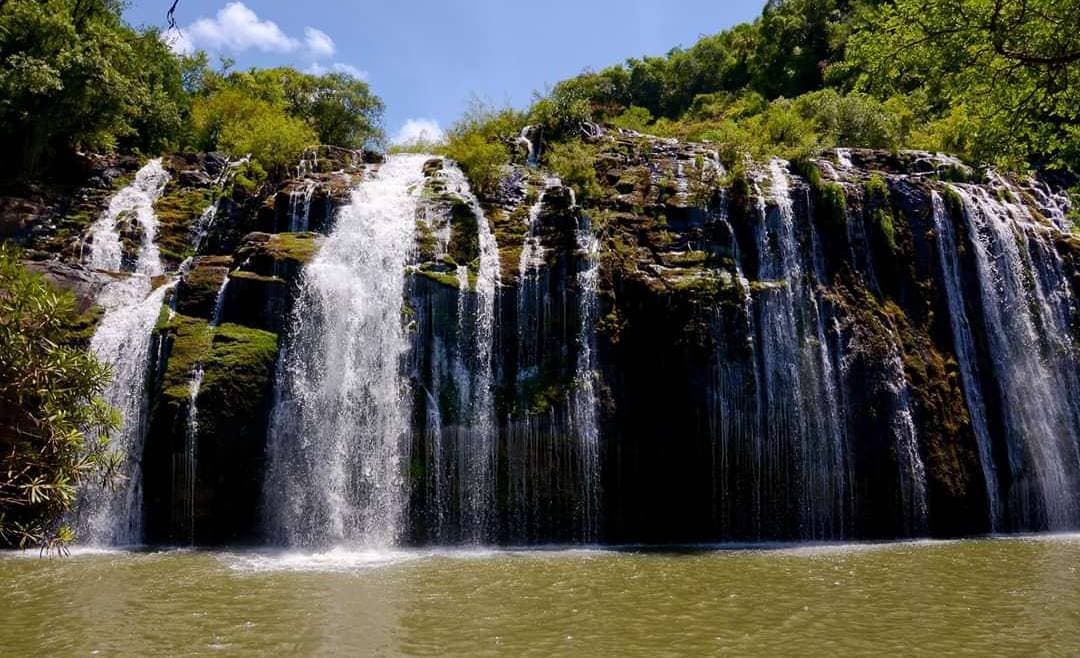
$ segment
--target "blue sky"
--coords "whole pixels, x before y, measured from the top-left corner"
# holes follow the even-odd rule
[[[674,46],[690,46],[698,37],[757,17],[765,0],[601,0],[550,0],[540,3],[505,0],[471,0],[352,1],[310,0],[270,1],[180,0],[177,15],[185,45],[233,58],[239,67],[289,64],[305,70],[345,70],[363,76],[386,103],[385,126],[391,138],[407,125],[414,131],[434,123],[444,128],[459,116],[473,94],[499,105],[527,106],[533,92],[588,68],[599,68],[635,56],[664,53]],[[170,0],[133,0],[125,15],[135,25],[163,25]]]

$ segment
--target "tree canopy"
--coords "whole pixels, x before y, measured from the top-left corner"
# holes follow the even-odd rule
[[[364,82],[341,72],[315,76],[286,67],[233,72],[212,70],[204,54],[185,56],[172,53],[157,30],[136,30],[122,21],[120,0],[5,0],[0,6],[0,142],[16,157],[7,159],[0,173],[29,175],[41,171],[51,157],[75,150],[137,150],[151,153],[181,149],[221,149],[237,156],[248,154],[268,172],[294,162],[303,149],[321,142],[353,149],[382,145],[382,103]]]

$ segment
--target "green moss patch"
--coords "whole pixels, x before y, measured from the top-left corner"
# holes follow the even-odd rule
[[[167,186],[165,192],[154,205],[154,211],[159,221],[157,241],[162,258],[175,264],[192,255],[193,249],[191,234],[193,226],[213,200],[213,192],[208,189],[193,189],[181,187],[172,179]]]
[[[842,229],[846,224],[846,216],[847,208],[845,191],[843,185],[834,182],[824,184],[818,192],[820,206],[819,217],[828,223],[829,228]]]
[[[299,273],[302,267],[314,258],[322,244],[323,239],[321,235],[309,232],[272,234],[258,232],[247,234],[241,247],[236,253],[234,259],[245,271],[267,277],[291,277]]]
[[[226,322],[213,332],[211,349],[204,362],[205,375],[202,392],[215,395],[226,401],[234,401],[241,404],[264,395],[270,386],[278,351],[278,334]]]
[[[478,219],[472,208],[463,200],[455,199],[450,207],[451,225],[451,235],[448,246],[448,252],[455,261],[461,263],[468,263],[478,259],[480,254],[479,239],[479,226]]]
[[[213,312],[218,293],[231,265],[231,257],[216,256],[212,257],[201,258],[196,265],[184,278],[179,287],[177,298],[177,310],[181,313],[191,316],[209,319]]]
[[[450,272],[436,269],[428,263],[418,268],[411,269],[412,273],[453,289],[459,291],[460,285],[456,272]],[[469,290],[475,290],[476,282],[476,274],[471,269],[469,272]]]
[[[158,323],[157,330],[159,339],[168,343],[168,360],[161,381],[164,398],[175,400],[184,400],[188,399],[191,374],[199,362],[205,360],[209,353],[213,335],[206,320],[170,313],[168,307],[164,307]]]
[[[274,276],[261,275],[255,272],[243,271],[236,271],[230,274],[230,280],[241,280],[276,285],[284,283],[284,279]]]
[[[313,259],[322,243],[321,236],[315,233],[306,232],[302,233],[283,233],[273,234],[265,245],[264,250],[276,260],[290,260],[305,264]]]

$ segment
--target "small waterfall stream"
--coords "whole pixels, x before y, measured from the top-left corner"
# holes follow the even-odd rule
[[[168,172],[163,168],[161,158],[151,160],[138,171],[133,182],[119,191],[110,201],[108,208],[90,228],[91,241],[88,265],[96,269],[112,271],[128,270],[152,276],[161,274],[163,270],[158,247],[154,242],[157,231],[157,218],[153,210],[153,205],[161,195],[169,178]],[[134,219],[140,240],[135,263],[124,264],[120,222],[127,222]]]
[[[290,223],[288,228],[289,232],[300,232],[309,230],[312,199],[317,186],[315,182],[310,180],[305,182],[301,188],[292,192],[290,196],[290,204],[289,213]]]
[[[106,286],[96,301],[106,311],[90,343],[91,352],[112,368],[113,378],[102,397],[120,412],[123,425],[111,438],[110,446],[124,455],[123,480],[110,489],[89,483],[82,487],[76,509],[80,540],[92,545],[130,545],[142,541],[142,486],[140,469],[146,420],[146,382],[151,360],[151,335],[171,283],[153,288],[150,277],[162,274],[163,267],[155,240],[158,220],[152,208],[169,178],[159,159],[153,159],[138,171],[132,184],[120,190],[110,201],[108,208],[90,229],[92,239],[89,263],[94,268],[115,271],[132,268],[135,272]],[[125,264],[119,223],[133,216],[141,235],[136,260]]]
[[[1076,477],[1078,466],[1076,456],[1080,418],[1077,414],[1076,365],[1072,350],[1054,342],[1067,340],[1073,308],[1054,248],[1042,236],[1047,228],[1038,226],[1023,207],[997,198],[981,187],[953,183],[948,189],[959,197],[977,272],[986,339],[1000,397],[1011,484],[1007,499],[1011,515],[1024,528],[1067,529],[1077,523]]]
[[[999,486],[993,454],[992,442],[980,380],[975,343],[964,301],[962,281],[959,269],[959,257],[954,230],[943,200],[937,191],[933,191],[931,197],[933,218],[949,311],[949,316],[966,403],[979,450],[980,464],[985,482],[992,532],[1001,529],[1001,503],[999,499]]]
[[[339,210],[336,225],[312,262],[304,268],[287,343],[279,365],[278,398],[271,423],[265,495],[270,533],[280,542],[292,545],[351,543],[377,546],[393,544],[402,534],[407,498],[402,470],[408,461],[409,414],[401,402],[409,397],[402,364],[409,346],[402,324],[406,265],[413,250],[418,188],[425,156],[393,156],[353,191],[351,203]]]
[[[598,312],[599,256],[600,243],[587,216],[580,213],[575,233],[580,265],[577,274],[578,315],[579,327],[577,336],[578,350],[571,405],[573,426],[578,442],[577,477],[582,541],[593,542],[598,538],[600,497],[599,485],[600,465],[599,443],[600,435],[595,384],[597,373],[595,326]]]
[[[538,127],[534,125],[526,125],[521,130],[517,141],[524,146],[526,151],[526,166],[532,168],[538,167],[540,163],[540,155],[538,145],[530,135],[534,135]]]
[[[468,416],[469,420],[467,434],[459,448],[462,452],[465,496],[462,507],[462,529],[465,536],[475,542],[485,541],[492,518],[496,492],[497,454],[496,435],[498,430],[494,407],[495,382],[494,353],[498,319],[496,312],[500,282],[500,264],[498,246],[482,208],[473,194],[463,173],[454,163],[447,162],[442,172],[449,191],[466,201],[476,218],[479,244],[479,256],[475,287],[474,361],[475,369]]]
[[[770,163],[768,184],[775,210],[768,210],[764,193],[757,192],[758,223],[756,236],[759,265],[757,276],[764,287],[754,299],[759,366],[757,381],[760,430],[754,435],[753,502],[758,533],[769,532],[761,516],[769,509],[799,518],[806,538],[828,538],[840,536],[846,493],[842,420],[835,380],[837,370],[830,351],[820,304],[808,275],[822,276],[818,254],[821,247],[815,238],[810,241],[809,264],[796,235],[794,208],[786,165],[777,159]]]

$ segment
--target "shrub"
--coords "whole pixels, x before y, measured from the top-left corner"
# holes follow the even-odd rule
[[[481,194],[492,192],[498,183],[502,166],[509,161],[511,154],[509,144],[514,143],[526,122],[523,114],[510,108],[494,109],[475,97],[464,116],[448,130],[445,146],[439,150],[459,165],[476,191]]]
[[[580,202],[596,197],[602,192],[597,179],[595,167],[595,153],[593,149],[579,140],[574,140],[568,142],[558,143],[551,146],[546,155],[547,165],[559,176],[563,183],[573,188]]]
[[[647,109],[636,106],[631,106],[619,115],[611,119],[610,123],[617,127],[640,132],[646,132],[649,125],[653,119],[652,115]]]
[[[116,412],[99,398],[111,373],[85,349],[68,345],[69,328],[77,325],[72,295],[55,292],[42,277],[29,273],[21,263],[19,251],[7,245],[0,245],[0,545],[63,544],[74,538],[71,528],[58,524],[60,516],[72,507],[78,483],[100,472],[107,478],[116,472],[120,457],[108,450],[108,433],[119,425]]]

